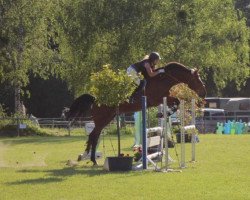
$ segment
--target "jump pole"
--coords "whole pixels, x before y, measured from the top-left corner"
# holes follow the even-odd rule
[[[158,125],[159,127],[163,127],[163,119],[162,118],[158,118]],[[163,104],[160,104],[158,107],[158,113],[163,113]]]
[[[167,122],[168,124],[167,119],[168,121],[167,116],[167,99],[165,96],[163,99],[163,111],[164,121],[163,128],[164,126],[163,132],[164,130],[164,135],[165,151],[165,171],[168,171],[169,162],[168,161],[169,152],[168,149],[168,134],[167,136],[168,131],[167,129],[168,127]]]
[[[185,113],[184,104],[184,100],[181,100],[180,105],[180,114],[181,130],[181,159],[180,168],[186,168],[185,157],[185,134],[184,125]]]
[[[193,131],[191,140],[192,144],[192,153],[191,162],[196,162],[195,153],[195,145],[196,141],[195,141],[196,139],[195,134]],[[191,107],[192,121],[192,125],[196,126],[195,125],[195,99],[192,99],[191,103]]]
[[[168,140],[169,142],[168,137],[168,132],[172,131],[171,130],[169,122],[170,123],[171,123],[169,117],[170,116],[167,116],[168,111],[169,109],[167,105],[167,99],[165,96],[163,99],[163,117],[164,115],[163,130],[164,139],[165,149],[165,170],[164,168],[163,172],[183,172],[180,170],[176,170],[169,168],[169,155]]]
[[[147,123],[146,122],[146,117],[147,101],[146,96],[142,96],[142,157],[143,169],[147,169],[147,132],[146,127]]]

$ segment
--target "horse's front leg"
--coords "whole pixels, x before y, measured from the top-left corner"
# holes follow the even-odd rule
[[[167,103],[172,112],[172,113],[176,112],[179,107],[180,103],[179,99],[174,97],[168,97],[167,99]]]
[[[167,96],[167,103],[169,107],[178,106],[179,106],[180,102],[178,98],[173,97],[169,96],[168,98]]]

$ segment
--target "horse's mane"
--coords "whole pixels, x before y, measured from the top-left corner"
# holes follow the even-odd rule
[[[178,70],[176,69],[181,70],[186,72],[190,72],[192,70],[188,68],[182,64],[181,64],[177,62],[169,62],[171,63],[167,63],[167,65],[163,67],[160,67],[164,69],[165,69],[166,73],[167,71],[171,71],[175,69]]]
[[[165,73],[165,74],[169,75],[173,75],[172,76],[176,74],[176,72],[190,73],[191,73],[191,69],[188,68],[182,64],[181,64],[177,62],[170,62],[165,65],[165,66],[157,68],[157,69],[154,70],[157,71],[161,69],[164,69]],[[161,80],[166,78],[168,76],[163,76],[163,74],[161,73],[159,74],[155,75],[157,76],[147,78],[147,80]]]
[[[170,75],[172,71],[175,70],[182,71],[188,73],[192,72],[190,71],[192,70],[188,68],[182,64],[181,64],[177,62],[169,62],[168,64],[163,67],[157,68],[156,71],[158,71],[160,69],[164,69],[165,71],[165,73],[170,73]],[[160,74],[157,75],[157,76],[150,78],[153,79],[157,77],[158,78],[161,77],[161,78],[165,77]]]

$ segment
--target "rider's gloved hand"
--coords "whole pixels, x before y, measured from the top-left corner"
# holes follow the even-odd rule
[[[160,69],[159,68],[158,73],[165,73],[165,70],[164,69]]]

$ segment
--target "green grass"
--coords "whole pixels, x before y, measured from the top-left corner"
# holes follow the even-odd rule
[[[66,166],[66,161],[70,159],[74,160],[84,147],[85,136],[80,136],[62,137],[41,137],[37,136],[14,138],[0,138],[0,199],[5,200],[54,199],[52,200],[103,199],[169,199],[173,200],[184,199],[214,200],[216,199],[239,200],[250,199],[250,175],[249,171],[250,165],[250,135],[231,136],[217,135],[200,135],[201,142],[197,145],[197,162],[193,164],[189,163],[187,168],[181,173],[159,173],[150,171],[142,172],[123,172],[109,173],[102,170],[102,167],[93,168],[90,163],[82,162],[77,167],[70,167]],[[117,144],[116,136],[105,136],[105,155],[114,155],[111,145],[110,139],[116,150]],[[133,143],[133,136],[122,136],[122,152],[132,154],[131,147]],[[187,160],[190,160],[190,145],[187,145]],[[170,153],[174,159],[177,159],[172,148]],[[101,166],[104,160],[98,160]],[[102,152],[102,144],[101,142],[100,149]],[[178,152],[180,147],[177,146]],[[176,162],[173,166],[177,166]]]

